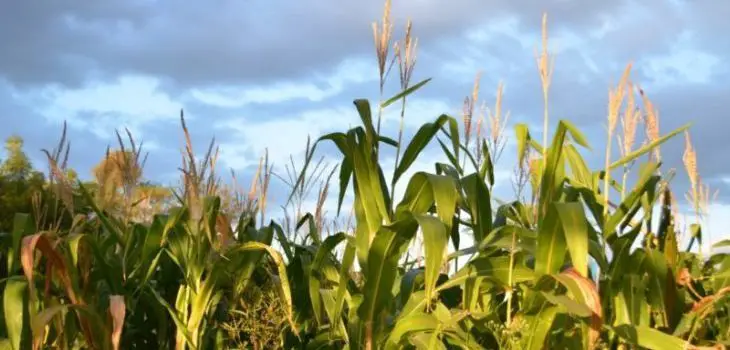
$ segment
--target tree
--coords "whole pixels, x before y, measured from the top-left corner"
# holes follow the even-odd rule
[[[43,173],[31,170],[26,178],[15,178],[12,176],[0,175],[0,232],[9,232],[12,228],[14,217],[16,213],[33,213],[33,196],[37,193],[43,193],[44,189],[45,179]]]
[[[134,203],[129,214],[134,221],[143,222],[150,222],[154,214],[167,212],[174,202],[175,198],[171,189],[163,186],[147,182],[136,186],[133,193]]]
[[[32,166],[27,156],[23,150],[23,139],[19,136],[13,135],[6,139],[5,148],[7,152],[7,157],[0,165],[0,232],[8,232],[12,229],[13,219],[16,213],[30,213],[32,209],[32,198],[35,192],[43,191],[45,180],[43,173],[33,170]]]
[[[118,150],[108,151],[108,154],[92,170],[93,175],[98,185],[98,200],[103,207],[113,207],[118,200],[120,195],[131,195],[132,190],[142,177],[142,170],[137,157],[133,152]]]
[[[26,179],[30,174],[32,170],[32,166],[26,154],[24,153],[23,148],[24,141],[20,136],[12,135],[6,141],[5,148],[7,152],[7,159],[2,164],[0,168],[0,173],[5,176],[13,180]]]
[[[124,216],[125,218],[140,222],[148,222],[152,217],[153,213],[165,212],[173,201],[174,197],[170,189],[162,186],[142,181],[142,167],[139,162],[138,153],[133,151],[125,150],[113,150],[93,168],[92,172],[96,182],[96,201],[99,206],[112,213]]]

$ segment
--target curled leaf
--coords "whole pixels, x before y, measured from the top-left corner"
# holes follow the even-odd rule
[[[118,295],[111,295],[110,298],[110,303],[109,310],[112,317],[112,329],[111,340],[114,350],[119,350],[120,341],[123,327],[126,310],[124,296]]]
[[[588,332],[589,344],[589,348],[593,348],[600,336],[603,315],[601,301],[595,284],[589,279],[583,276],[573,268],[569,268],[555,277],[566,287],[576,300],[586,305],[592,312],[590,329]]]

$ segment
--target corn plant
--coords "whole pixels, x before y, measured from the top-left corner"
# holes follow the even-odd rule
[[[728,338],[722,332],[727,320],[714,324],[697,323],[697,310],[704,305],[706,312],[725,312],[728,304],[702,304],[726,298],[726,284],[717,284],[696,295],[687,268],[694,266],[702,276],[725,276],[727,268],[697,261],[694,253],[680,252],[669,203],[668,178],[659,175],[660,162],[644,162],[635,185],[620,203],[614,205],[602,188],[608,173],[640,158],[688,127],[682,127],[651,142],[596,171],[589,170],[578,148],[591,149],[585,137],[569,121],[560,121],[546,150],[534,140],[525,124],[515,126],[520,159],[530,152],[546,155],[539,159],[535,205],[517,202],[495,205],[491,192],[494,185],[494,171],[485,141],[481,146],[487,159],[479,165],[467,147],[460,140],[456,119],[445,115],[421,127],[406,147],[401,162],[397,164],[391,183],[396,183],[430,141],[442,134],[452,146],[439,141],[450,164],[435,163],[436,173],[419,172],[409,179],[406,192],[396,206],[376,156],[378,146],[397,146],[394,141],[375,132],[368,101],[354,101],[363,126],[321,137],[318,142],[332,141],[344,156],[340,166],[340,203],[351,182],[357,223],[352,234],[342,232],[307,246],[293,247],[289,268],[297,273],[290,273],[301,334],[309,336],[309,340],[300,338],[288,346],[366,348],[435,347],[492,348],[509,344],[521,348],[589,348],[624,345],[658,349],[687,347],[701,329],[719,342]],[[426,266],[417,269],[402,258],[410,242],[419,234],[423,236]],[[458,246],[461,229],[471,231],[476,245],[446,255],[447,244]],[[468,262],[453,275],[444,274],[444,266],[457,256],[472,255]],[[653,206],[663,207],[657,228],[652,225]],[[385,107],[419,88],[420,84],[383,103]],[[469,174],[459,163],[461,152],[475,171]],[[333,253],[335,246],[345,245],[345,255],[339,260]],[[590,274],[589,259],[600,265],[598,275]],[[357,260],[362,278],[353,279],[353,261]],[[637,249],[631,249],[643,230],[645,244]],[[622,192],[621,184],[608,180],[612,188]],[[495,331],[494,324],[503,324],[501,332]],[[676,279],[684,273],[686,282]]]
[[[136,162],[140,154],[132,139],[129,158],[119,137],[123,168],[114,180],[123,184],[118,205],[110,206],[91,187],[80,182],[73,187],[65,169],[64,138],[56,151],[48,153],[54,202],[44,204],[65,210],[63,218],[49,224],[39,213],[16,213],[13,230],[2,236],[3,278],[0,348],[15,349],[219,349],[245,346],[314,349],[533,349],[570,348],[721,349],[730,344],[730,256],[720,250],[730,246],[729,240],[719,242],[707,257],[700,252],[707,235],[697,221],[689,226],[690,242],[683,250],[679,245],[683,232],[671,183],[676,173],[663,167],[659,146],[685,132],[685,165],[692,185],[688,195],[699,218],[705,210],[710,192],[697,173],[697,159],[686,126],[660,136],[657,110],[640,87],[644,116],[634,100],[637,84],[630,81],[630,65],[609,96],[607,152],[603,168],[590,169],[584,155],[592,148],[586,136],[567,120],[560,120],[549,134],[548,95],[553,66],[547,47],[546,21],[543,17],[543,48],[537,59],[545,106],[541,141],[525,124],[514,125],[519,182],[515,200],[497,199],[496,164],[504,146],[500,85],[489,137],[481,137],[481,117],[473,124],[479,81],[466,101],[462,123],[446,113],[421,126],[409,140],[402,128],[407,99],[431,80],[410,84],[415,51],[409,22],[405,41],[397,46],[402,92],[383,100],[391,33],[388,1],[381,27],[374,26],[380,78],[380,102],[375,108],[364,98],[353,101],[361,125],[325,135],[306,147],[302,169],[287,168],[292,192],[295,225],[265,222],[266,194],[272,169],[264,156],[247,197],[225,192],[216,173],[217,152],[212,141],[202,161],[197,161],[183,116],[181,121],[186,140],[182,157],[181,188],[175,192],[176,202],[135,221],[133,196],[141,178]],[[319,144],[333,143],[341,155],[338,167],[327,176],[315,161],[314,178],[324,178],[314,214],[300,211],[313,182],[306,177]],[[331,176],[338,179],[337,215],[348,192],[353,197],[354,224],[332,234],[325,233],[323,206]],[[445,161],[433,163],[433,170],[406,175],[429,145],[438,143]],[[381,133],[381,115],[389,106],[401,104],[401,127],[395,139]],[[380,159],[382,147],[394,147],[396,155],[393,174],[384,173]],[[622,120],[620,158],[609,152],[618,120]],[[646,123],[646,142],[634,150],[635,132],[639,119]],[[415,244],[423,246],[423,260],[411,259],[408,250]],[[397,199],[395,186],[405,184],[405,192]],[[465,235],[471,236],[473,244],[464,247]]]

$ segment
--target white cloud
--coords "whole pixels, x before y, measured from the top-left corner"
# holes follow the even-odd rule
[[[721,62],[721,59],[709,53],[703,52],[692,48],[686,44],[682,44],[674,47],[669,53],[645,58],[641,64],[644,68],[646,74],[653,79],[652,86],[657,87],[671,85],[688,84],[705,84],[711,82],[712,78]],[[685,33],[679,41],[691,41],[693,36],[689,33]]]
[[[329,76],[316,75],[313,82],[289,81],[275,83],[263,86],[244,87],[236,86],[227,86],[193,89],[189,94],[194,98],[206,104],[227,108],[242,107],[253,103],[266,104],[275,104],[297,99],[305,99],[313,102],[317,102],[339,94],[348,85],[362,83],[373,80],[376,76],[372,62],[361,59],[344,60]]]
[[[277,164],[287,164],[291,154],[295,156],[302,155],[309,135],[313,142],[328,130],[346,130],[352,123],[358,122],[354,108],[350,107],[337,107],[312,110],[288,116],[279,116],[271,117],[262,122],[254,121],[249,118],[243,117],[217,124],[216,128],[230,134],[239,135],[241,141],[222,143],[220,159],[230,167],[239,169],[258,164],[258,159],[264,152],[268,148],[270,162]]]
[[[447,114],[458,118],[459,106],[453,106],[443,100],[435,99],[428,99],[415,97],[407,100],[404,122],[404,127],[416,130],[425,123],[432,122],[436,120],[441,114]],[[396,130],[400,127],[400,121],[401,103],[395,103],[388,107],[383,112],[383,123],[388,126]],[[376,102],[373,106],[373,114],[377,113],[376,109],[377,105]]]
[[[313,109],[300,113],[271,116],[262,121],[248,117],[235,118],[214,125],[218,132],[224,132],[228,135],[240,135],[239,141],[222,143],[220,159],[235,170],[258,164],[258,159],[268,147],[270,160],[276,164],[287,163],[290,155],[302,155],[309,135],[313,141],[328,132],[335,131],[344,131],[361,123],[356,110],[351,104],[328,108]],[[450,108],[448,104],[440,100],[415,98],[408,101],[404,125],[407,131],[404,135],[406,142],[412,137],[412,133],[424,123],[433,121],[444,112],[453,115],[457,108]],[[400,121],[400,105],[394,104],[383,112],[383,127],[390,130],[398,130]],[[373,119],[377,118],[377,103],[372,103]],[[395,131],[389,135],[395,137]]]
[[[126,127],[136,136],[141,136],[145,124],[167,119],[177,118],[179,110],[183,107],[180,103],[173,100],[166,94],[158,90],[159,79],[141,76],[123,76],[114,82],[106,83],[96,83],[77,89],[65,89],[54,86],[48,86],[42,89],[25,92],[14,91],[13,97],[34,109],[47,119],[53,121],[67,120],[70,126],[87,129],[101,138],[108,138],[112,136],[115,129]],[[155,144],[149,144],[153,149]]]

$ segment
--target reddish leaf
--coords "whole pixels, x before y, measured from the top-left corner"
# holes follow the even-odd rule
[[[589,347],[592,348],[600,336],[603,315],[600,297],[596,287],[592,280],[582,276],[578,271],[571,267],[562,272],[559,276],[561,281],[570,291],[577,300],[583,303],[590,308],[593,313],[591,317],[591,326],[589,332]],[[573,288],[567,285],[568,279]]]
[[[124,300],[124,296],[118,295],[111,295],[110,298],[110,303],[109,310],[112,317],[113,327],[111,336],[111,340],[114,350],[119,350],[120,341],[123,327],[126,309]]]

